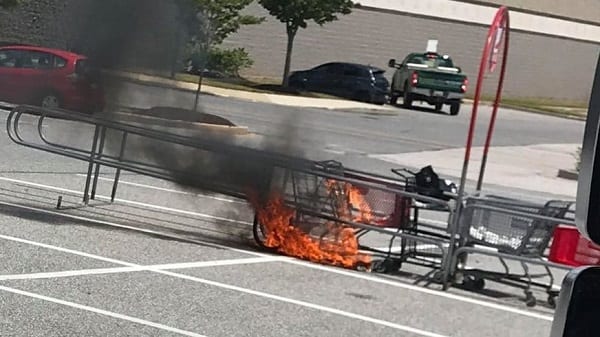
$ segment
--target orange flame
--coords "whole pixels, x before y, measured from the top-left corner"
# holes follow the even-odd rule
[[[257,219],[263,227],[265,234],[264,245],[277,250],[280,253],[317,263],[327,264],[349,268],[356,268],[360,266],[369,268],[371,264],[371,256],[359,252],[358,240],[353,229],[333,222],[326,223],[326,234],[322,235],[320,239],[315,238],[298,228],[293,222],[297,211],[286,204],[282,196],[274,193],[264,206],[251,199],[257,213]],[[365,207],[364,213],[361,209],[361,218],[365,217],[367,213],[370,214],[370,209],[358,191],[355,190],[352,205],[359,208]],[[349,216],[350,212],[348,205],[339,205],[343,217]],[[330,192],[335,193],[341,191],[333,191],[334,185],[331,181],[327,186]]]
[[[352,219],[357,222],[362,222],[369,223],[373,218],[372,211],[370,206],[365,199],[363,195],[359,190],[359,189],[349,184],[347,186],[347,192],[349,199],[350,204],[361,213]]]

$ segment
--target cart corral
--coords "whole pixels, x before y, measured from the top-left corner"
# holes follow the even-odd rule
[[[27,106],[18,106],[9,113],[7,123],[8,135],[16,144],[87,162],[89,168],[83,194],[85,203],[94,198],[98,175],[102,166],[116,169],[112,199],[117,192],[120,171],[126,171],[166,180],[200,177],[203,172],[174,172],[172,167],[159,165],[151,160],[130,157],[132,147],[141,142],[168,144],[187,149],[191,153],[199,153],[220,158],[237,157],[250,158],[261,164],[252,172],[260,172],[249,186],[215,180],[209,185],[201,185],[203,189],[247,200],[256,210],[253,230],[256,243],[265,249],[320,263],[380,273],[393,273],[401,270],[406,263],[424,266],[429,270],[420,281],[440,283],[445,290],[452,286],[468,287],[475,290],[483,288],[486,280],[498,281],[524,289],[526,302],[530,306],[537,304],[529,289],[537,286],[547,291],[551,305],[556,295],[549,267],[567,269],[574,267],[578,255],[565,253],[548,254],[558,249],[553,243],[553,236],[559,236],[558,242],[564,239],[565,226],[574,226],[572,201],[552,201],[539,205],[524,201],[477,193],[472,195],[466,194],[459,204],[457,194],[440,190],[441,180],[430,168],[415,172],[399,170],[388,176],[350,169],[335,161],[317,162],[228,143],[220,143],[214,139],[183,136],[133,124],[57,110],[50,110]],[[50,139],[44,132],[58,123],[65,123],[74,128],[91,130],[91,149],[78,148]],[[467,255],[480,254],[496,257],[507,267],[504,273],[468,268]],[[418,215],[424,211],[440,212],[448,219],[447,226],[431,226],[421,221]],[[386,248],[372,246],[367,239],[368,233],[378,233],[389,238]],[[508,271],[507,260],[517,261],[524,269],[523,275]],[[535,275],[529,272],[529,265],[542,265],[548,273]],[[549,282],[534,282],[537,276],[549,276]],[[110,139],[111,147],[105,146]]]

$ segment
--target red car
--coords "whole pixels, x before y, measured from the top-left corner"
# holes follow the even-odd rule
[[[98,80],[97,72],[92,66],[87,57],[69,52],[60,50],[29,46],[20,46],[16,45],[0,47],[0,101],[16,104],[28,104],[51,108],[58,108],[89,113],[104,110],[104,92]]]

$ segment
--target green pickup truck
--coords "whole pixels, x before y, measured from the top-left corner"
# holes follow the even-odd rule
[[[403,96],[403,107],[411,108],[413,101],[423,101],[435,106],[435,111],[441,111],[445,104],[450,105],[450,114],[455,116],[459,113],[462,100],[467,89],[468,81],[467,77],[460,68],[455,66],[451,58],[446,55],[440,55],[434,52],[410,53],[399,65],[393,58],[389,62],[389,66],[396,69],[392,80],[390,92],[390,103],[395,105],[399,97]]]

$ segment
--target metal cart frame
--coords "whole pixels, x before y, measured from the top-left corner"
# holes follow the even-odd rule
[[[554,278],[550,267],[565,269],[570,268],[557,264],[548,262],[544,254],[553,235],[554,229],[560,224],[572,223],[566,217],[573,203],[564,201],[552,200],[543,205],[522,202],[505,198],[490,197],[486,198],[474,197],[467,199],[461,214],[459,231],[460,237],[458,248],[453,253],[450,274],[455,280],[463,275],[463,285],[472,290],[480,290],[484,289],[486,279],[520,288],[524,291],[526,304],[530,306],[536,306],[536,300],[531,291],[532,286],[544,288],[548,295],[548,303],[553,304],[558,293],[552,287]],[[505,272],[495,272],[477,269],[464,269],[467,254],[480,254],[498,258]],[[523,269],[523,274],[512,274],[505,260],[511,260],[518,261]],[[543,266],[546,273],[536,274],[530,274],[528,264]],[[546,284],[532,281],[542,277],[548,277],[550,282]],[[480,246],[485,248],[478,248],[474,246]]]

